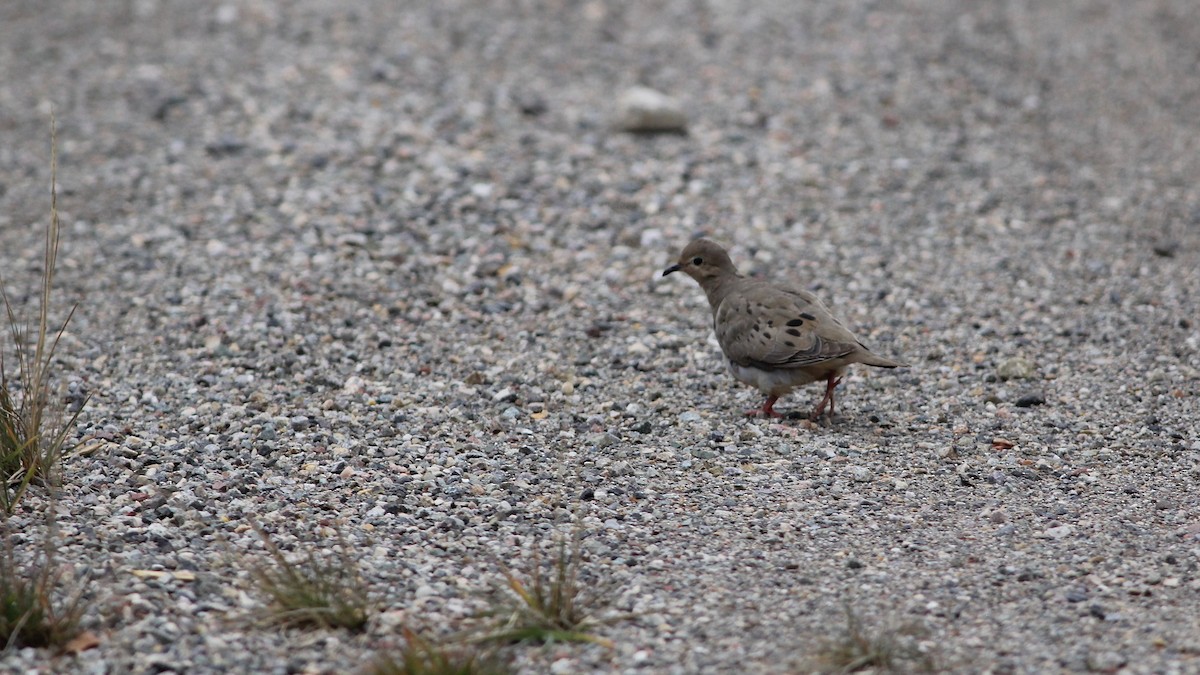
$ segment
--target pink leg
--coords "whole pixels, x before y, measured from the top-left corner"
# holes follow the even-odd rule
[[[834,389],[841,382],[841,378],[831,373],[826,379],[827,385],[825,396],[822,400],[810,415],[810,420],[819,420],[827,405],[829,409],[829,418],[831,422],[834,415],[835,405]]]
[[[779,397],[774,395],[768,397],[762,407],[748,410],[744,414],[748,416],[755,416],[762,415],[768,417],[781,418],[783,415],[773,410],[773,406]]]

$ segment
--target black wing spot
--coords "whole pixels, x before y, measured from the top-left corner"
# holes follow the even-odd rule
[[[810,313],[804,312],[798,315],[803,319],[811,321],[815,321],[816,317]]]
[[[763,332],[763,337],[768,340],[772,339],[771,338],[771,334],[768,330]]]
[[[787,326],[792,327],[797,327],[803,325],[804,322],[803,319],[792,319],[787,322]]]
[[[798,337],[802,334],[801,333],[798,329],[794,328],[789,328],[786,332],[790,335],[797,337]]]
[[[796,345],[791,341],[785,341],[785,343],[784,343],[786,346],[794,348]]]

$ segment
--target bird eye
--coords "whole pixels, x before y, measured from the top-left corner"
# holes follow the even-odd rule
[[[703,263],[703,259],[700,257],[695,257],[691,261],[693,265],[698,266],[699,266]]]

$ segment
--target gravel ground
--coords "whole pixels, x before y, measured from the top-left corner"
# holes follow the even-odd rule
[[[922,643],[947,671],[1200,673],[1200,139],[1200,12],[1192,0],[1060,2],[484,2],[120,2],[14,0],[0,4],[0,264],[17,297],[35,286],[47,206],[49,110],[58,114],[63,238],[58,299],[81,304],[61,347],[63,382],[92,397],[78,431],[96,451],[68,459],[59,515],[61,558],[70,579],[90,574],[86,623],[102,644],[76,657],[19,649],[0,656],[2,672],[348,672],[401,641],[401,624],[438,636],[466,627],[501,571],[582,526],[587,574],[631,620],[601,629],[615,644],[516,648],[522,672],[803,672],[821,640],[838,636],[847,604],[871,626],[919,624]],[[760,397],[724,373],[701,292],[690,280],[657,275],[699,233],[729,244],[742,270],[815,289],[874,350],[913,362],[907,371],[853,373],[832,426],[742,419]],[[259,598],[240,558],[263,556],[244,515],[255,514],[285,550],[329,549],[336,526],[353,546],[380,610],[365,633],[279,631],[251,626]],[[617,93],[641,83],[680,99],[689,117],[688,134],[633,135],[612,130]],[[11,521],[31,549],[47,502],[35,493]],[[820,394],[815,386],[780,403],[806,411]]]

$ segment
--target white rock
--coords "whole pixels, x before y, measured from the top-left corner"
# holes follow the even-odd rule
[[[857,482],[869,482],[874,479],[874,474],[869,468],[860,466],[853,466],[849,467],[850,476]]]
[[[1061,539],[1068,536],[1073,533],[1075,529],[1073,525],[1065,524],[1050,528],[1049,528],[1043,532],[1045,537],[1053,539]]]
[[[222,257],[228,253],[228,246],[223,242],[216,239],[212,239],[207,242],[205,248],[207,254],[213,257]]]
[[[680,104],[674,99],[658,91],[644,87],[633,87],[622,94],[618,101],[617,127],[625,131],[638,132],[682,132],[686,130],[687,118]]]
[[[365,382],[360,376],[349,376],[343,384],[343,392],[353,395],[360,394],[365,390]]]

